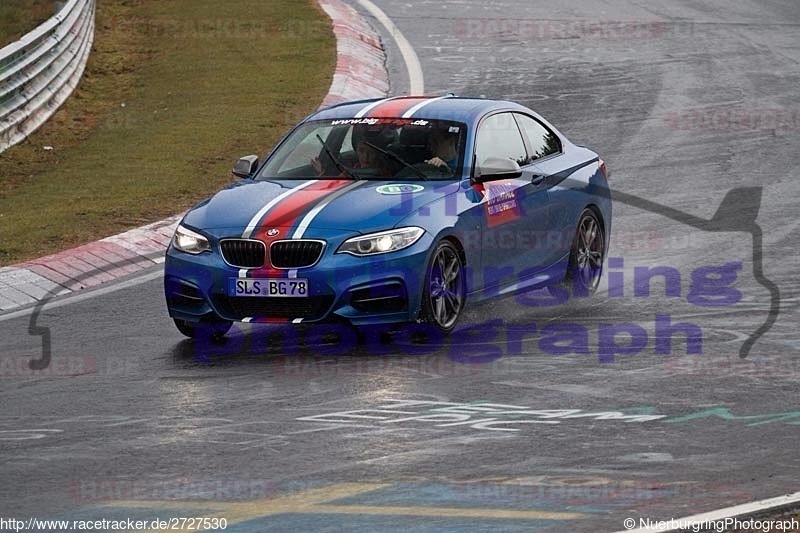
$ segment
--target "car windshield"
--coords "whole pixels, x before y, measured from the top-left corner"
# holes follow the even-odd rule
[[[354,118],[310,122],[299,125],[271,156],[257,176],[256,180],[277,179],[334,179],[341,178],[375,180],[402,178],[406,180],[449,180],[461,174],[466,126],[461,123],[437,120],[386,118]]]

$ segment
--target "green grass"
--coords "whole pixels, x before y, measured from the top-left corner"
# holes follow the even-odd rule
[[[25,142],[0,154],[0,264],[11,264],[78,245],[180,212],[233,180],[230,170],[237,157],[252,153],[264,156],[289,127],[318,107],[330,84],[335,60],[335,41],[327,17],[312,0],[174,0],[103,0],[98,2],[96,42],[85,74],[77,91],[50,121]]]
[[[18,39],[55,14],[55,3],[51,0],[1,0],[0,5],[0,48]]]

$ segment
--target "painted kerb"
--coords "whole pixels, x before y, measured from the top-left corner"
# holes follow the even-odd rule
[[[95,21],[95,0],[69,0],[55,15],[19,40],[0,49],[0,153],[25,139],[54,114],[75,89],[84,71],[93,42]]]

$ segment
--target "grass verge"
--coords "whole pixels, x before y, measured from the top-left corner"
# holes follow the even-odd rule
[[[312,0],[229,0],[223,3],[216,0],[105,0],[98,3],[95,45],[79,88],[51,120],[25,142],[0,154],[0,265],[7,265],[62,250],[181,212],[233,180],[229,171],[237,157],[252,153],[264,155],[291,126],[318,106],[330,86],[335,60],[335,41],[328,18]]]
[[[0,48],[20,38],[54,15],[56,11],[56,3],[52,0],[1,0],[0,5]]]

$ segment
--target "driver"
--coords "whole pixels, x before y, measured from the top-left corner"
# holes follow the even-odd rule
[[[386,166],[383,161],[386,157],[372,146],[378,146],[383,147],[381,132],[380,130],[372,130],[362,127],[355,127],[352,132],[352,143],[357,155],[357,162],[355,168],[381,168]]]
[[[351,141],[356,153],[357,160],[352,168],[357,169],[377,169],[379,175],[388,177],[393,175],[397,170],[388,158],[378,150],[374,148],[374,145],[384,149],[388,143],[387,139],[392,132],[382,129],[377,130],[362,126],[355,126],[351,134]],[[318,157],[312,160],[311,164],[319,177],[324,173],[323,165]]]
[[[458,135],[447,131],[443,129],[434,129],[429,138],[429,145],[432,155],[430,159],[425,160],[425,163],[435,166],[443,170],[448,170],[452,172],[457,167],[458,157],[458,150],[457,145]]]

